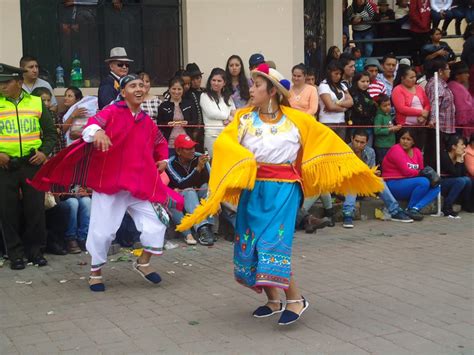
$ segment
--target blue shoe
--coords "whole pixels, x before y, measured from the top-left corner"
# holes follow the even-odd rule
[[[263,318],[271,316],[275,314],[280,313],[284,311],[283,303],[279,300],[268,300],[268,303],[278,303],[280,304],[280,308],[281,309],[274,311],[269,307],[265,305],[266,306],[261,306],[259,307],[253,312],[253,316],[257,318]]]
[[[92,284],[89,285],[90,290],[94,292],[104,292],[105,290],[105,284],[101,282],[100,283]],[[102,276],[94,276],[90,275],[89,278],[89,280],[102,280]]]
[[[292,303],[303,303],[303,308],[299,314],[296,313],[288,310],[284,310],[278,322],[279,325],[288,325],[293,323],[297,321],[301,316],[305,310],[309,307],[309,303],[306,301],[304,297],[301,298],[303,299],[297,300],[287,300],[286,302],[287,304]]]
[[[144,279],[151,283],[156,284],[160,283],[162,279],[161,278],[159,274],[155,272],[152,272],[148,274],[143,273],[139,268],[142,267],[147,267],[150,265],[149,263],[145,264],[139,264],[138,261],[137,261],[132,264],[134,270],[140,274]]]
[[[343,219],[343,227],[346,228],[353,228],[354,226],[353,222],[353,218],[350,216],[344,216]]]
[[[401,210],[399,210],[396,214],[392,215],[391,216],[391,221],[395,221],[405,223],[411,223],[415,221],[411,218]]]

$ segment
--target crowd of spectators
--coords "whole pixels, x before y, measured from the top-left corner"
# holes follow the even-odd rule
[[[471,16],[472,2],[454,2],[448,10],[438,9],[425,0],[399,1],[396,11],[390,9],[386,1],[378,1],[378,8],[373,1],[355,0],[346,12],[354,39],[374,39],[376,19],[395,20],[394,24],[426,41],[419,42],[416,51],[422,59],[421,65],[413,66],[413,57],[399,60],[393,52],[385,53],[380,61],[372,55],[374,51],[373,43],[365,41],[363,45],[351,48],[348,44],[349,33],[345,32],[344,50],[331,46],[325,59],[322,77],[317,77],[318,70],[303,63],[293,66],[289,105],[305,112],[321,123],[329,126],[339,137],[350,145],[358,157],[384,179],[385,188],[380,194],[389,220],[408,223],[423,220],[423,209],[435,200],[440,191],[443,197],[442,213],[447,217],[460,219],[452,206],[457,203],[467,212],[474,212],[474,107],[473,103],[474,29],[472,23],[466,26],[464,49],[459,60],[447,43],[440,40],[453,18],[460,24],[461,17],[455,14],[465,6]],[[185,200],[185,213],[191,213],[206,195],[212,160],[212,147],[217,136],[232,120],[236,110],[252,104],[249,89],[253,84],[239,55],[231,55],[223,68],[217,67],[210,72],[204,88],[202,84],[203,73],[196,63],[190,63],[169,80],[168,90],[161,97],[151,94],[149,73],[137,72],[145,85],[145,95],[142,108],[157,124],[168,142],[170,155],[162,180],[183,195]],[[114,48],[107,62],[110,72],[100,85],[98,98],[83,95],[79,88],[69,87],[65,90],[63,104],[59,106],[50,85],[37,80],[38,62],[34,57],[24,56],[19,65],[26,70],[23,83],[24,90],[40,97],[54,119],[58,137],[52,156],[81,137],[81,131],[88,118],[118,98],[117,82],[128,73],[133,62],[122,48]],[[78,253],[85,250],[91,203],[90,192],[84,186],[71,186],[68,191],[51,191],[46,198],[47,251],[55,254]],[[352,229],[357,196],[336,196],[327,193],[305,200],[296,226],[310,233],[316,229],[335,225],[334,201],[342,201],[343,227]],[[222,205],[222,216],[213,216],[181,234],[187,244],[214,245],[219,224],[235,225],[235,205]],[[132,246],[137,234],[131,218],[126,217],[117,233],[117,242],[124,246]],[[439,113],[441,176],[436,174],[436,142],[435,129],[437,112]],[[323,202],[324,218],[320,219],[308,213],[318,198]],[[249,58],[248,71],[267,61],[262,54],[256,53]],[[172,225],[180,223],[184,213],[171,209]],[[426,15],[435,27],[423,28]],[[444,20],[443,29],[436,28],[440,20]],[[421,17],[414,21],[415,9]],[[176,246],[169,242],[168,249]],[[266,62],[273,67],[276,63]]]

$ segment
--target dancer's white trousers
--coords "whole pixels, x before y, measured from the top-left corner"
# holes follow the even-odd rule
[[[108,250],[121,224],[127,210],[135,223],[137,230],[141,232],[140,240],[145,251],[157,255],[162,254],[166,227],[159,219],[151,202],[138,199],[134,197],[128,192],[124,191],[111,195],[93,191],[92,197],[90,221],[86,245],[88,251],[92,258],[91,265],[91,271],[97,271],[106,263]]]

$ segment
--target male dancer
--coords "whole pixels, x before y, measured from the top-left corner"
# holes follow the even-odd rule
[[[159,172],[165,169],[168,156],[167,142],[151,118],[139,108],[145,95],[143,82],[137,75],[127,75],[120,80],[120,99],[97,114],[90,118],[83,132],[83,139],[75,143],[48,162],[38,173],[32,182],[33,186],[40,189],[47,189],[53,184],[68,186],[74,182],[93,189],[89,230],[86,246],[92,258],[89,284],[92,291],[105,291],[105,286],[102,280],[101,268],[107,262],[107,252],[126,211],[131,215],[141,235],[141,242],[144,248],[143,254],[133,265],[134,270],[150,282],[156,284],[161,281],[159,274],[155,272],[149,263],[151,256],[162,254],[166,224],[168,217],[163,208],[154,209],[151,202],[172,205],[182,210],[183,201],[181,196],[162,184]]]

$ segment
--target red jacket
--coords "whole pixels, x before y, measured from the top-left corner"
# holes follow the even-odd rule
[[[122,190],[128,191],[136,198],[173,206],[182,209],[183,205],[183,199],[180,195],[163,184],[160,178],[155,162],[168,158],[168,149],[167,142],[152,119],[143,111],[134,117],[126,104],[122,101],[109,106],[88,120],[87,126],[95,124],[103,128],[113,144],[107,152],[102,152],[80,139],[58,154],[44,165],[35,176],[31,183],[37,189],[47,191],[54,185],[68,186],[75,184],[88,187],[98,192],[109,194],[115,194]]]
[[[426,33],[430,31],[431,27],[431,15],[430,0],[411,0],[409,9],[410,29],[412,32],[421,33]]]
[[[416,93],[414,94],[410,92],[401,84],[395,87],[392,91],[392,96],[391,96],[396,115],[396,123],[405,126],[406,122],[407,116],[420,116],[423,109],[430,112],[430,102],[424,90],[421,86],[417,85],[416,88]],[[415,95],[418,97],[423,108],[412,108],[412,102]]]

